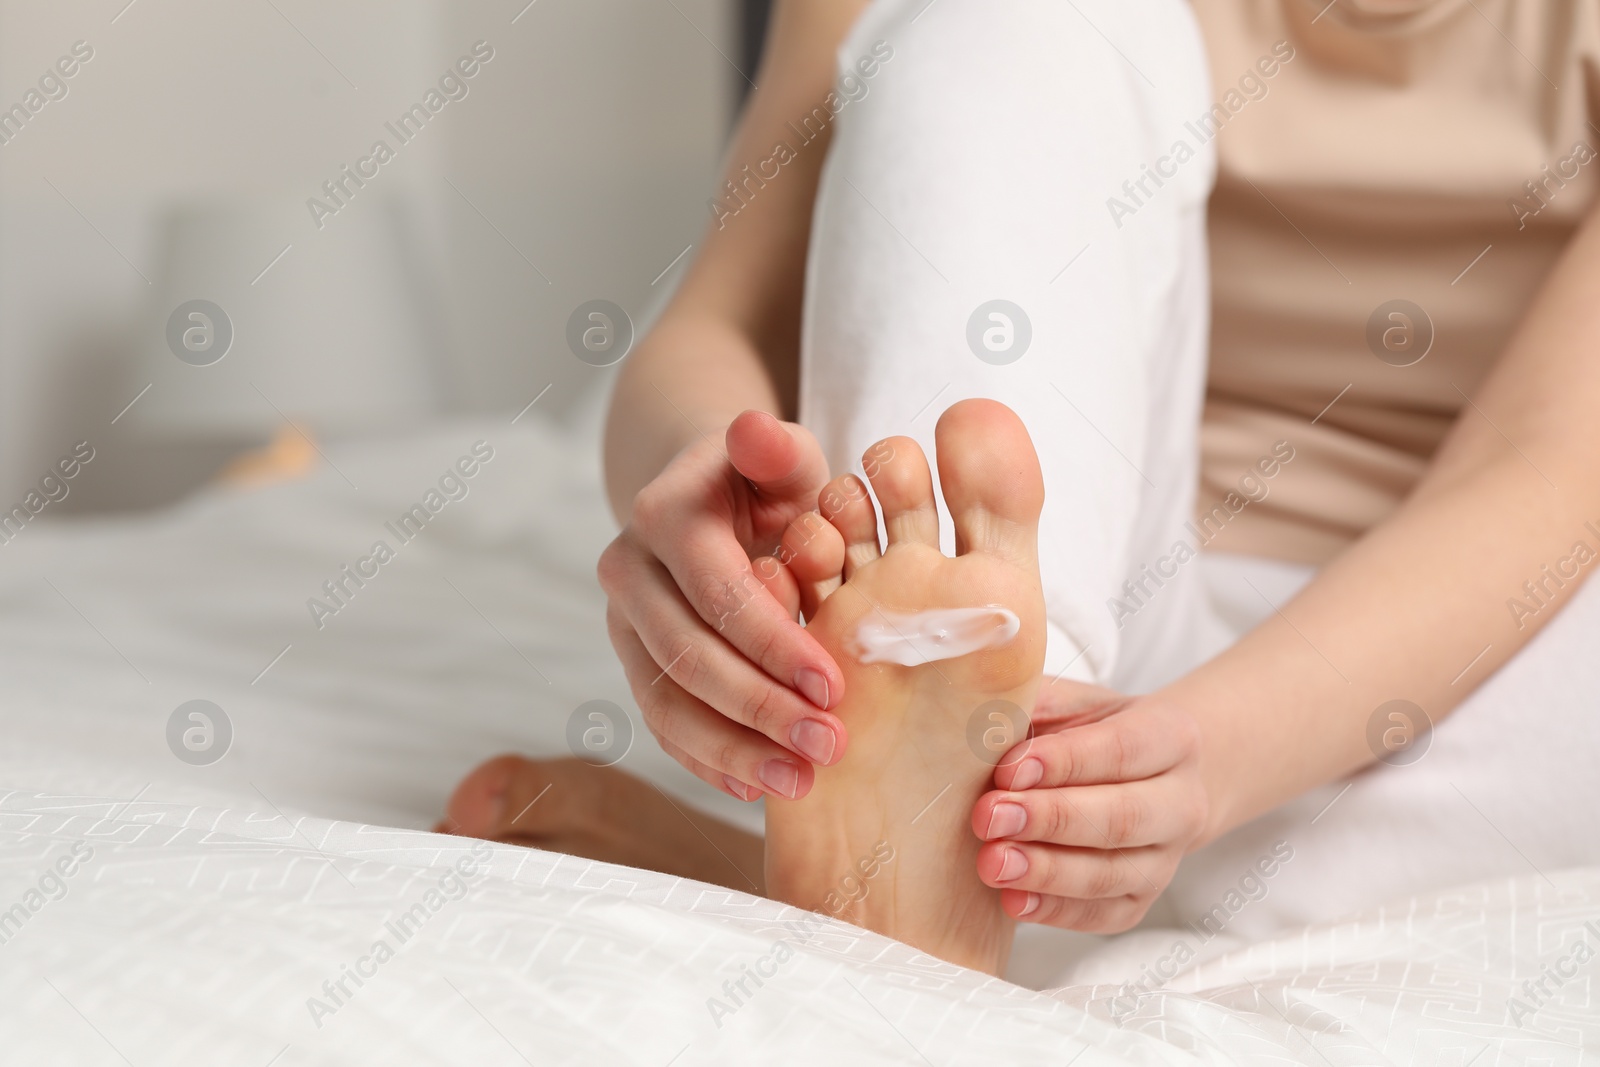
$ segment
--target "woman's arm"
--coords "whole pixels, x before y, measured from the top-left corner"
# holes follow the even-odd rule
[[[1592,540],[1583,524],[1600,520],[1600,252],[1600,210],[1579,229],[1490,375],[1473,393],[1419,485],[1398,510],[1324,568],[1291,603],[1229,650],[1158,694],[1195,715],[1201,730],[1202,771],[1211,803],[1204,842],[1306,790],[1352,772],[1375,758],[1366,741],[1368,719],[1381,704],[1397,698],[1415,702],[1437,723],[1556,613],[1583,580],[1568,580],[1535,616],[1514,618],[1507,599],[1525,599],[1524,582],[1543,579],[1542,568],[1570,555],[1576,540]]]
[[[789,521],[812,507],[828,476],[825,459],[811,434],[777,417],[793,417],[798,371],[799,322],[812,206],[827,145],[822,137],[807,143],[774,175],[751,178],[747,170],[772,157],[774,146],[793,138],[787,128],[822,104],[834,81],[835,50],[866,0],[787,0],[778,4],[758,88],[740,122],[724,173],[743,206],[713,218],[694,265],[660,321],[622,368],[604,436],[606,479],[611,505],[625,529],[601,556],[598,574],[608,598],[607,627],[644,719],[665,750],[704,780],[746,801],[768,792],[795,798],[810,790],[814,766],[840,759],[847,741],[843,725],[829,710],[844,694],[839,666],[752,574],[751,558],[773,552]]]
[[[1046,686],[1034,715],[1035,737],[1023,742],[996,767],[996,787],[974,806],[972,830],[988,841],[977,858],[980,878],[1001,889],[1008,912],[1027,921],[1109,934],[1135,925],[1170,881],[1184,854],[1307,790],[1352,772],[1375,759],[1366,730],[1374,711],[1392,699],[1411,700],[1436,723],[1497,667],[1513,656],[1577,589],[1586,570],[1556,588],[1543,569],[1572,556],[1576,541],[1595,542],[1584,523],[1600,520],[1600,362],[1600,215],[1598,208],[1575,237],[1489,377],[1478,386],[1417,488],[1399,509],[1321,571],[1294,600],[1220,656],[1155,694],[1131,697],[1062,680]],[[1524,598],[1526,581],[1542,582],[1544,605],[1534,614],[1511,612],[1507,600]],[[1011,850],[1022,852],[1024,874],[1001,880]]]
[[[746,204],[736,215],[713,218],[685,280],[655,327],[624,364],[612,401],[605,434],[605,473],[610,503],[619,522],[629,521],[634,498],[682,449],[708,436],[717,438],[739,413],[752,409],[795,418],[803,277],[814,199],[831,127],[760,188],[742,172],[771,157],[774,144],[794,139],[785,124],[810,114],[833,85],[835,49],[866,0],[780,0],[774,11],[768,51],[758,75],[759,82],[737,127],[723,177],[741,188]]]

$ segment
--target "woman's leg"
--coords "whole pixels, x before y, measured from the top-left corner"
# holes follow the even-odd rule
[[[879,554],[876,516],[854,482],[831,486],[822,508],[851,546],[838,587],[810,624],[845,672],[846,694],[836,711],[852,735],[842,762],[821,772],[804,801],[767,800],[766,884],[773,897],[842,916],[956,962],[997,973],[1009,952],[1012,925],[1000,893],[978,879],[972,809],[994,769],[973,746],[1007,724],[990,709],[1030,710],[1045,672],[1125,685],[1182,671],[1209,652],[1198,568],[1175,564],[1154,580],[1142,572],[1184,537],[1192,506],[1207,323],[1203,215],[1212,162],[1203,150],[1174,153],[1184,115],[1203,113],[1206,90],[1198,36],[1182,3],[1140,7],[1041,0],[878,0],[839,50],[840,74],[858,71],[856,96],[837,116],[814,219],[802,353],[802,418],[817,434],[836,474],[864,462],[883,515],[887,550]],[[890,667],[852,661],[851,628],[901,611],[1004,606],[1022,620],[1014,645],[941,663]],[[1125,580],[1144,579],[1143,612],[1116,613]],[[794,530],[803,558],[828,531]],[[952,404],[975,396],[1003,402],[1021,421],[997,405]],[[937,456],[938,490],[921,455]]]
[[[809,263],[802,365],[802,420],[817,433],[837,473],[854,468],[869,444],[892,433],[910,436],[932,454],[932,429],[941,411],[966,396],[997,398],[1019,413],[1038,449],[1046,486],[1040,557],[1049,619],[1048,673],[1139,689],[1176,675],[1218,648],[1223,638],[1209,628],[1195,567],[1169,558],[1192,509],[1208,328],[1203,206],[1214,169],[1210,151],[1184,124],[1209,106],[1202,46],[1187,5],[1177,0],[1138,5],[1050,0],[878,0],[838,52],[841,75],[852,72],[859,89],[838,115],[818,197]]]

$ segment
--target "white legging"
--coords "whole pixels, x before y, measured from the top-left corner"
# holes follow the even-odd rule
[[[936,416],[959,398],[983,395],[1008,403],[1029,427],[1047,479],[1041,563],[1050,628],[1046,671],[1138,692],[1158,685],[1212,656],[1240,634],[1239,604],[1251,625],[1270,608],[1252,591],[1236,597],[1243,576],[1269,595],[1285,599],[1310,571],[1265,561],[1171,558],[1193,514],[1208,323],[1205,203],[1214,173],[1214,151],[1196,133],[1212,102],[1199,32],[1182,0],[932,0],[875,0],[838,51],[843,84],[817,203],[807,276],[800,416],[818,435],[835,471],[855,469],[866,446],[891,433],[915,437],[931,455]],[[1229,933],[1255,935],[1289,922],[1325,919],[1405,893],[1505,874],[1600,862],[1600,834],[1589,821],[1600,807],[1599,657],[1600,595],[1590,588],[1437,730],[1421,761],[1363,772],[1330,810],[1311,821],[1348,783],[1319,788],[1192,856],[1167,895],[1168,920],[1204,916],[1281,840],[1294,852],[1268,882],[1265,899],[1230,914]],[[1125,581],[1142,583],[1136,602],[1125,599]],[[1131,618],[1109,603],[1139,604]]]

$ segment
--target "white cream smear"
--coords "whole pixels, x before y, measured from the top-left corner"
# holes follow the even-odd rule
[[[852,650],[862,664],[891,663],[903,666],[917,666],[930,662],[955,658],[979,651],[1004,646],[1020,632],[1020,619],[1009,609],[991,605],[986,607],[930,610],[912,613],[873,611],[863,618],[854,635]]]

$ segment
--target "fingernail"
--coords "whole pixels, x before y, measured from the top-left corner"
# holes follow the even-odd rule
[[[815,764],[829,765],[834,755],[836,742],[834,732],[821,722],[811,719],[804,719],[795,724],[790,733],[791,742],[795,749]]]
[[[767,789],[789,799],[793,799],[797,793],[799,770],[791,761],[778,759],[764,761],[758,768],[758,777]]]
[[[1016,918],[1023,918],[1028,916],[1037,911],[1041,902],[1041,898],[1037,893],[1028,892],[1022,907],[1017,914]]]
[[[1026,857],[1020,849],[1012,848],[1005,851],[1001,869],[997,875],[995,880],[1005,882],[1015,880],[1027,872],[1029,866]]]
[[[820,709],[827,710],[829,703],[830,689],[827,677],[812,668],[801,668],[795,674],[795,686],[808,700]]]
[[[1029,757],[1023,760],[1018,766],[1013,776],[1011,788],[1015,790],[1025,790],[1033,787],[1041,781],[1043,776],[1043,766],[1041,761],[1036,758]]]
[[[1021,832],[1026,824],[1026,810],[1019,804],[1008,802],[999,802],[994,805],[985,834],[986,840],[1013,836]]]
[[[724,775],[725,786],[740,799],[747,802],[754,800],[760,795],[758,790],[728,775]]]

